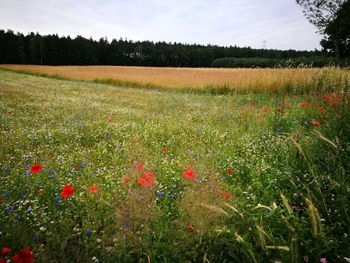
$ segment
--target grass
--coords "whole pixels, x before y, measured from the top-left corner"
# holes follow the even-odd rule
[[[328,262],[343,262],[349,257],[350,147],[349,85],[346,78],[332,75],[335,71],[329,70],[315,78],[302,93],[292,88],[276,94],[256,91],[225,95],[207,93],[175,92],[159,89],[139,89],[106,85],[89,82],[48,78],[0,70],[0,174],[1,178],[0,199],[0,247],[12,247],[12,252],[2,258],[10,259],[17,251],[29,247],[35,254],[35,262],[303,262],[304,257],[311,262],[319,262],[321,258],[327,258]],[[76,191],[65,199],[63,189],[67,185],[74,187]],[[31,166],[39,164],[44,168],[38,173],[31,172]],[[154,178],[148,181],[146,172],[151,172]],[[140,185],[147,181],[149,186]]]
[[[105,66],[46,66],[24,65],[0,65],[0,67],[29,73],[28,72],[40,74],[43,76],[51,76],[79,80],[85,80],[114,85],[118,86],[165,89],[170,90],[181,90],[197,92],[210,92],[216,94],[220,94],[232,92],[268,91],[269,92],[279,90],[284,87],[288,87],[301,90],[310,85],[326,71],[331,71],[332,78],[337,79],[341,75],[345,75],[350,78],[349,71],[336,68],[320,69],[314,68],[253,69],[228,69],[206,68],[167,68],[145,67]]]

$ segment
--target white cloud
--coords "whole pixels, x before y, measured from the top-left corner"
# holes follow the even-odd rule
[[[0,24],[3,29],[8,28],[25,33],[32,31],[47,34],[71,35],[73,37],[79,34],[96,39],[106,36],[110,39],[123,37],[134,40],[146,40],[191,43],[248,46],[260,48],[265,39],[267,48],[288,49],[310,49],[319,48],[320,36],[315,33],[315,29],[302,15],[301,8],[295,4],[295,0],[166,0],[127,0],[108,0],[102,1],[94,0],[60,0],[0,0]]]

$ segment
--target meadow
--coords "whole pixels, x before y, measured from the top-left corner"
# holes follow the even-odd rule
[[[1,262],[118,262],[350,262],[350,150],[349,71],[334,68],[322,69],[221,70],[189,69],[164,69],[164,75],[142,68],[143,76],[132,73],[140,68],[125,68],[125,77],[120,77],[112,67],[88,67],[89,71],[85,71],[85,67],[32,67],[19,70],[39,69],[43,73],[78,79],[74,80],[60,79],[0,70],[0,255]],[[89,80],[107,78],[155,84],[166,88],[140,88],[101,84]],[[227,84],[232,93],[191,92],[212,85],[214,89]],[[181,89],[190,85],[191,90],[170,92],[168,88]]]

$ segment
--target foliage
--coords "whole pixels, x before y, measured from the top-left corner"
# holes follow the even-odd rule
[[[345,1],[341,6],[341,7],[337,13],[335,19],[330,22],[325,28],[326,38],[321,41],[321,45],[327,50],[335,52],[334,43],[336,42],[338,46],[340,52],[339,56],[343,58],[350,58],[350,1]]]
[[[321,44],[326,51],[331,51],[338,60],[348,58],[350,53],[349,41],[350,35],[349,29],[350,27],[350,0],[296,0],[296,2],[304,8],[303,12],[307,19],[318,28],[319,32],[326,37],[321,42]]]
[[[325,28],[329,25],[329,23],[335,19],[337,11],[341,8],[340,7],[345,0],[296,0],[297,4],[301,5],[304,9],[303,10],[304,15],[309,21],[311,23],[315,25],[321,33],[324,33]]]
[[[43,35],[31,33],[24,35],[20,33],[15,34],[12,30],[5,31],[0,29],[0,64],[25,64],[48,65],[115,65],[138,66],[182,67],[210,67],[215,59],[226,57],[251,58],[258,57],[264,58],[283,59],[319,56],[323,54],[321,51],[302,51],[290,50],[282,51],[278,50],[254,49],[247,47],[240,48],[236,46],[222,47],[214,45],[202,46],[204,45],[143,41],[135,41],[123,39],[107,41],[107,39],[102,38],[98,41],[80,36],[73,38],[65,36],[61,37],[56,34],[52,35]]]

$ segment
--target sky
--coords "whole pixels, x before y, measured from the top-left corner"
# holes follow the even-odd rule
[[[135,41],[140,40],[175,42],[194,44],[208,44],[224,46],[236,45],[240,47],[249,46],[253,48],[312,50],[321,48],[319,43],[322,37],[316,33],[316,28],[306,20],[302,13],[302,8],[296,4],[295,0],[138,0],[0,0],[0,29],[11,29],[26,34],[30,32],[37,32],[41,34],[55,34],[74,37],[78,35],[88,38],[98,39],[105,36],[109,40],[122,38]]]

